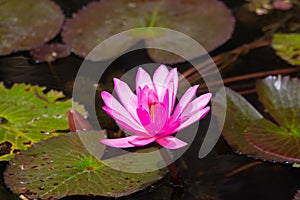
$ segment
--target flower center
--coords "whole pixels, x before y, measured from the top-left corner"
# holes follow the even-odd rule
[[[155,109],[158,103],[150,103],[149,106],[149,112],[152,120],[154,123],[155,117]]]

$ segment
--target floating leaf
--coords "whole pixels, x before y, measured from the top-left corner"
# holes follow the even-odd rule
[[[226,89],[227,97],[227,116],[223,132],[224,137],[232,147],[241,152],[260,159],[281,162],[300,163],[300,155],[299,151],[300,145],[300,97],[299,93],[300,85],[300,80],[295,78],[285,77],[280,76],[276,77],[271,76],[257,82],[257,87],[259,98],[269,113],[278,124],[276,124],[262,117],[255,108],[250,105],[243,97],[229,89]],[[219,106],[223,100],[216,96],[216,102]]]
[[[276,121],[278,123],[286,129],[296,133],[300,128],[300,93],[299,95],[300,87],[300,79],[296,78],[291,78],[287,76],[284,77],[280,76],[276,77],[274,76],[270,76],[262,80],[257,81],[257,87],[259,98],[263,105]]]
[[[230,89],[226,87],[226,97],[227,107],[225,123],[223,129],[223,133],[222,131],[223,136],[230,145],[239,153],[243,153],[253,157],[258,158],[265,160],[269,160],[273,161],[275,160],[283,162],[286,161],[274,156],[268,155],[260,151],[251,145],[244,136],[244,132],[249,125],[253,122],[260,121],[263,117],[247,100],[237,93]],[[212,99],[216,104],[216,108],[217,110],[220,106],[224,106],[225,99],[220,98],[223,96],[217,93],[215,98]]]
[[[268,154],[280,157],[286,161],[294,163],[300,163],[300,135],[296,135],[296,133],[293,133],[265,119],[252,123],[245,131],[245,136],[250,144],[259,150]]]
[[[282,158],[289,162],[296,163],[300,163],[300,151],[299,153],[300,145],[300,97],[299,93],[300,89],[300,80],[296,78],[284,77],[279,76],[277,77],[271,76],[257,82],[257,89],[260,100],[269,113],[280,126],[266,120],[255,123],[248,127],[245,135],[249,142],[258,149],[268,153]]]
[[[64,97],[63,93],[51,90],[44,94],[45,87],[41,87],[22,84],[14,84],[12,88],[8,89],[0,82],[0,134],[0,160],[8,160],[15,156],[14,154],[21,150],[25,150],[34,143],[38,142],[60,134],[56,130],[68,130],[68,125],[67,112],[72,106],[71,100],[64,101],[58,100]],[[78,107],[80,112],[84,112],[82,108]]]
[[[35,48],[30,51],[30,53],[37,62],[52,62],[59,58],[63,58],[68,56],[71,54],[70,49],[67,45],[57,43],[54,43],[50,44],[45,44]]]
[[[33,47],[38,46],[46,42],[55,36],[59,31],[63,22],[64,18],[62,12],[58,6],[53,2],[49,0],[21,0],[23,1],[15,0],[0,0],[0,55],[8,54],[14,51],[21,50],[27,50]]]
[[[222,3],[216,0],[192,0],[188,1],[172,0],[160,1],[162,0],[149,0],[143,1],[133,0],[115,0],[113,1],[103,0],[99,2],[93,2],[80,11],[67,21],[62,34],[64,42],[71,46],[73,52],[79,56],[86,57],[91,51],[96,46],[106,39],[118,33],[135,28],[146,27],[159,27],[172,29],[183,33],[191,37],[201,44],[205,49],[209,51],[213,50],[224,43],[230,38],[233,31],[234,19],[229,9]],[[108,47],[101,55],[96,53],[92,56],[88,59],[97,60],[104,60],[121,54],[139,41],[144,40],[149,45],[156,42],[160,42],[162,46],[173,47],[173,42],[165,39],[160,33],[150,31],[129,35],[124,43],[113,44],[118,46],[118,52],[114,51]],[[176,55],[154,50],[148,50],[149,54],[156,62],[173,63],[184,60]],[[183,40],[181,48],[186,49],[190,51],[190,45],[183,45],[186,44]],[[199,53],[195,52],[191,52],[190,59],[197,57]]]
[[[57,199],[65,196],[74,195],[98,195],[112,197],[118,197],[130,194],[145,188],[154,182],[162,178],[166,171],[157,171],[139,174],[137,173],[133,174],[115,170],[108,167],[101,161],[92,156],[84,147],[77,133],[72,133],[63,136],[52,138],[46,141],[34,145],[27,151],[22,152],[10,161],[8,168],[5,172],[5,182],[12,191],[18,194],[25,194],[28,198]],[[82,134],[98,134],[99,139],[104,137],[103,131],[101,132],[82,132]],[[124,164],[117,159],[112,158],[113,162]],[[125,163],[134,168],[136,163]],[[104,151],[104,148],[98,151]],[[138,166],[143,163],[137,163]]]
[[[289,63],[293,65],[295,65],[299,66],[300,64],[300,34],[275,34],[273,38],[272,45],[272,47],[276,50],[276,54]]]

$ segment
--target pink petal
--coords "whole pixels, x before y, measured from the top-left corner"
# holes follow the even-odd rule
[[[166,109],[163,104],[159,104],[155,106],[154,122],[153,122],[155,125],[155,130],[156,132],[160,132],[162,130],[166,123],[168,118],[168,114]]]
[[[187,105],[186,107],[180,115],[183,116],[188,116],[192,113],[202,109],[210,102],[212,95],[211,93],[206,93],[197,98]]]
[[[136,89],[137,91],[139,87],[140,88],[143,89],[146,85],[150,88],[148,89],[153,89],[153,84],[151,78],[147,72],[141,68],[139,68],[136,76]]]
[[[150,90],[148,94],[148,104],[158,103],[157,102],[159,101],[155,90]]]
[[[143,130],[143,128],[128,112],[111,94],[105,91],[104,91],[100,93],[104,102],[107,107],[111,109],[104,110],[113,118],[116,118],[129,124],[139,129]]]
[[[185,128],[190,125],[206,116],[206,114],[210,111],[210,107],[209,106],[205,107],[205,108],[195,112],[189,116],[185,116],[183,120],[183,118],[179,118],[178,120],[182,120],[182,122],[176,130],[176,132],[177,132]]]
[[[149,87],[147,86],[146,85],[143,89],[139,88],[137,90],[138,106],[138,107],[143,109],[147,111],[148,113],[149,111],[148,96],[149,91]]]
[[[165,108],[162,104],[158,104],[155,108],[154,115],[154,121],[152,121],[150,114],[146,111],[142,109],[138,108],[137,111],[139,118],[142,124],[149,134],[153,136],[161,132],[161,131],[164,127],[166,123],[168,118],[166,109]]]
[[[185,142],[180,140],[173,136],[168,135],[158,139],[156,139],[156,142],[160,144],[162,146],[168,149],[177,149],[185,146],[188,144]]]
[[[164,84],[165,88],[169,90],[169,114],[171,114],[171,112],[173,109],[176,99],[177,92],[178,88],[178,76],[177,69],[175,68],[171,70],[166,79]]]
[[[139,123],[137,114],[136,114],[135,110],[137,107],[137,97],[131,90],[127,84],[120,80],[116,78],[114,78],[114,88],[119,98],[119,99],[130,115]]]
[[[107,106],[115,110],[117,110],[125,115],[127,116],[125,117],[130,117],[129,113],[127,111],[113,96],[109,93],[105,91],[102,91],[101,94],[101,96],[106,106]]]
[[[161,101],[164,95],[166,88],[164,85],[166,79],[169,73],[169,71],[165,65],[160,65],[156,70],[153,75],[153,82],[155,89],[157,92],[159,100]]]
[[[120,113],[106,106],[105,105],[102,109],[110,116],[116,121],[119,126],[129,131],[138,134],[136,135],[144,136],[148,136],[148,134],[146,134],[146,132],[144,128],[140,126],[135,124],[134,122],[129,119],[125,117]]]
[[[147,138],[136,138],[133,140],[129,141],[129,143],[135,146],[144,146],[149,144],[155,141],[155,138],[151,137]]]
[[[199,85],[195,85],[197,86],[194,86],[188,89],[181,98],[179,102],[176,107],[171,119],[173,121],[177,120],[177,119],[182,112],[191,101],[195,95]]]
[[[114,139],[101,139],[100,141],[101,143],[106,145],[109,146],[119,148],[125,148],[134,147],[134,145],[129,143],[131,141],[138,137],[136,136],[131,136],[127,137]]]
[[[157,130],[156,126],[158,126],[154,123],[152,121],[150,114],[145,110],[138,108],[137,111],[137,113],[141,122],[143,126],[146,130],[147,134],[152,137],[153,136],[157,134]]]
[[[141,122],[144,127],[147,126],[152,122],[151,117],[148,111],[145,110],[141,108],[137,108],[137,110],[136,111],[139,118]]]

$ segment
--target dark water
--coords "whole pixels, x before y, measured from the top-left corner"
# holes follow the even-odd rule
[[[292,198],[297,189],[300,189],[300,171],[288,165],[268,163],[262,163],[236,174],[228,176],[232,171],[249,163],[257,162],[255,160],[241,155],[234,154],[231,149],[222,138],[220,140],[210,155],[203,159],[198,159],[198,153],[204,133],[199,132],[198,137],[191,147],[177,163],[184,185],[184,192],[173,190],[169,183],[168,177],[146,190],[122,199],[137,199],[135,200],[148,199],[167,200],[172,199],[176,200],[183,199],[191,200],[196,199],[220,199],[231,200],[264,199],[283,200]],[[35,64],[28,55],[28,52],[21,52],[8,56],[0,57],[0,81],[4,81],[8,84],[19,82],[42,85],[52,89],[63,90],[69,98],[72,92],[72,85],[78,70],[83,60],[75,55],[56,61],[50,65],[46,63],[40,64]],[[233,65],[231,69],[224,72],[223,77],[229,77],[238,75],[288,67],[289,66],[275,55],[270,47],[264,47],[252,51]],[[231,40],[210,54],[216,55],[227,50],[234,48],[258,38],[262,35],[259,24],[256,26],[249,26],[237,20],[235,31]],[[111,65],[111,70],[102,81],[106,83],[107,87],[112,84],[112,77],[122,74],[132,66],[134,66],[151,61],[144,51],[139,51],[121,58]],[[91,0],[83,0],[79,1],[67,0],[62,1],[56,0],[57,3],[61,5],[66,15],[69,16]],[[232,10],[236,10],[244,1],[235,1],[226,0],[225,2]],[[253,103],[258,105],[256,94],[245,96]],[[255,84],[255,80],[246,82],[251,88]],[[68,197],[63,199],[83,199],[83,197],[76,196],[74,197]],[[101,197],[84,197],[84,199],[106,199]],[[200,126],[204,128],[208,121],[202,120]],[[58,36],[54,41],[61,41]],[[1,197],[0,199],[9,199],[9,197]]]

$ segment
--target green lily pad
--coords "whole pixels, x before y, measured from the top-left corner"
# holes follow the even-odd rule
[[[62,133],[56,131],[69,130],[68,123],[67,112],[72,106],[71,100],[61,101],[60,99],[64,97],[63,93],[52,90],[46,93],[42,92],[47,88],[43,87],[34,86],[23,84],[14,84],[12,88],[8,89],[0,82],[0,134],[0,161],[4,160],[8,160],[14,157],[14,154],[19,152],[21,150],[25,150],[34,143],[62,134]],[[78,107],[80,112],[84,113],[83,108]]]
[[[226,94],[226,100],[227,104],[226,115],[225,123],[222,132],[223,136],[228,143],[230,145],[238,152],[236,153],[246,154],[251,157],[258,158],[265,160],[284,162],[285,160],[275,156],[269,155],[263,152],[252,146],[244,136],[245,131],[250,124],[258,121],[263,119],[263,116],[243,97],[234,91],[228,88],[225,88]],[[224,106],[225,99],[220,98],[223,96],[217,94],[213,100],[216,105],[215,109],[217,109],[221,106]]]
[[[64,20],[64,16],[60,8],[53,2],[49,0],[21,0],[23,1],[15,0],[0,0],[0,55],[5,55],[18,50],[27,50],[40,45],[48,41],[54,37],[60,30],[62,24]]]
[[[300,79],[296,78],[291,78],[287,76],[284,77],[280,76],[276,77],[271,75],[270,77],[257,81],[257,88],[259,99],[270,114],[276,121],[279,124],[284,128],[292,132],[297,133],[300,137],[300,93],[299,95],[300,87]]]
[[[81,142],[78,133],[69,134],[53,138],[34,145],[27,151],[23,151],[12,160],[11,160],[7,169],[4,174],[4,178],[7,185],[14,193],[23,194],[29,198],[52,199],[57,199],[65,196],[74,195],[96,195],[112,197],[118,197],[130,194],[143,189],[160,179],[165,175],[165,170],[139,174],[137,173],[128,173],[112,169],[108,167],[101,161],[91,155]],[[98,134],[99,139],[104,137],[104,132],[82,132],[82,134]],[[110,158],[117,163],[124,164],[124,162],[119,162],[120,159]],[[136,163],[125,163],[134,167]],[[100,149],[99,152],[104,151],[104,149]],[[137,163],[138,166],[143,163]]]
[[[276,50],[276,54],[289,63],[293,65],[295,65],[299,66],[300,64],[300,34],[275,34],[272,41],[272,47]]]
[[[249,143],[256,148],[261,151],[268,154],[276,156],[281,158],[287,162],[296,163],[300,163],[300,135],[295,135],[297,134],[291,132],[284,128],[280,127],[273,123],[265,119],[256,122],[250,125],[245,131],[244,135]]]
[[[298,92],[300,88],[300,80],[295,78],[285,77],[278,76],[278,77],[271,76],[257,82],[257,88],[260,101],[261,101],[266,109],[277,123],[277,124],[265,118],[250,104],[241,96],[237,93],[227,88],[226,90],[227,98],[227,116],[223,132],[224,137],[231,146],[238,151],[256,158],[272,161],[295,163],[300,163],[300,155],[299,151],[300,147],[300,126],[299,122],[300,118],[300,96]],[[216,96],[215,100],[219,106],[223,100]]]
[[[103,0],[99,2],[93,2],[81,10],[66,22],[62,35],[65,43],[71,46],[73,52],[79,56],[86,57],[91,51],[96,46],[106,39],[118,33],[135,28],[148,27],[159,27],[172,29],[183,33],[191,37],[201,44],[207,51],[213,50],[221,45],[230,38],[234,27],[234,19],[229,9],[222,3],[216,0],[192,0],[188,1],[172,0],[149,0],[143,1],[133,0],[117,0],[111,1],[107,0]],[[118,52],[114,51],[110,51],[109,47],[100,54],[95,53],[87,58],[94,60],[104,60],[118,56],[141,40],[146,41],[146,46],[156,42],[164,42],[160,45],[172,47],[173,43],[164,39],[162,34],[150,31],[146,32],[141,32],[128,36],[129,42],[127,40],[122,43],[113,45],[118,45]],[[155,50],[149,50],[148,53],[156,62],[173,63],[184,60],[176,55]],[[190,46],[184,46],[185,42],[182,40],[182,48],[186,49],[190,51]],[[191,59],[201,55],[191,52]]]

